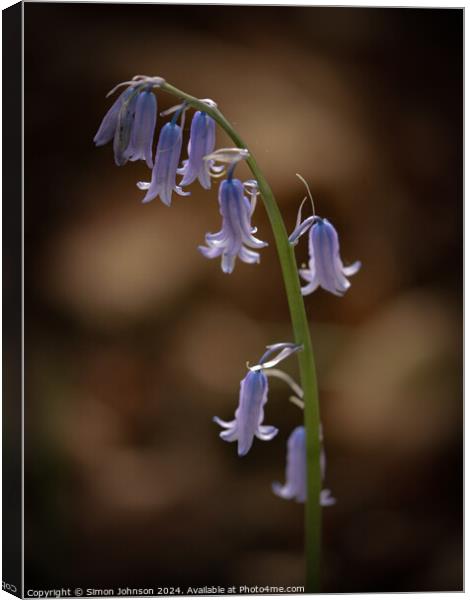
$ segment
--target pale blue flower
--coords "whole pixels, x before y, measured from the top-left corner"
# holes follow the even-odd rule
[[[308,269],[300,269],[299,274],[308,284],[302,288],[302,295],[308,295],[320,287],[336,295],[341,296],[346,292],[351,285],[347,278],[358,272],[361,266],[360,260],[347,267],[344,266],[340,256],[339,242],[336,230],[328,220],[317,217],[309,217],[312,223],[309,234],[309,258]],[[296,236],[296,231],[306,227],[304,221],[290,237],[291,243],[295,243],[299,235]]]
[[[153,167],[152,150],[156,121],[157,105],[155,96],[151,90],[151,85],[144,88],[135,84],[127,88],[118,98],[106,114],[94,139],[95,144],[100,147],[113,139],[114,158],[117,165],[122,166],[129,160],[145,159],[149,168]]]
[[[294,500],[298,502],[305,502],[307,497],[307,467],[306,444],[306,432],[304,426],[299,426],[294,429],[289,437],[287,445],[286,480],[284,485],[276,482],[272,485],[272,489],[275,494],[283,499]],[[321,506],[330,506],[336,503],[336,499],[331,494],[330,489],[322,489],[320,495],[319,501]],[[325,469],[326,465],[324,452],[322,450],[320,463],[322,479],[325,477]]]
[[[138,92],[135,86],[129,86],[118,98],[105,116],[94,139],[96,146],[104,145],[113,138],[113,146],[115,162],[118,166],[124,165],[127,161],[129,157],[127,150],[130,142],[136,107],[137,102]]]
[[[306,435],[304,426],[300,426],[295,428],[289,437],[287,447],[286,482],[284,486],[277,482],[272,485],[273,492],[280,497],[286,499],[294,499],[298,502],[305,502],[307,497],[306,466]]]
[[[93,140],[96,146],[101,146],[106,144],[112,140],[115,134],[120,110],[123,104],[130,96],[134,89],[134,87],[130,86],[119,95],[119,96],[105,115],[97,132]]]
[[[118,114],[116,128],[113,140],[114,159],[117,166],[122,166],[126,164],[129,158],[129,153],[128,151],[130,143],[134,121],[138,95],[137,91],[133,90],[128,97],[123,101]]]
[[[182,143],[182,131],[180,126],[174,120],[163,127],[158,140],[155,162],[152,172],[151,182],[140,182],[136,185],[141,189],[148,191],[142,202],[147,203],[159,196],[163,203],[170,207],[173,190],[180,195],[188,195],[190,192],[184,192],[181,187],[176,185],[176,172],[180,158]]]
[[[140,159],[145,160],[149,168],[153,168],[153,145],[157,116],[157,103],[156,96],[151,90],[145,90],[138,94],[135,110],[135,115],[131,133],[130,143],[126,151],[126,153],[131,161],[135,161]]]
[[[221,182],[219,189],[219,209],[222,216],[222,229],[216,234],[206,234],[205,239],[207,246],[200,246],[199,249],[204,256],[211,259],[221,256],[221,268],[224,273],[232,273],[237,257],[245,263],[258,263],[260,259],[260,254],[253,250],[267,246],[266,242],[261,241],[253,236],[257,229],[251,226],[251,219],[254,207],[245,195],[244,186],[240,180],[232,178],[230,174],[234,167],[229,170],[229,178]]]
[[[213,171],[213,160],[204,160],[204,157],[213,152],[215,147],[215,121],[206,113],[198,110],[194,115],[191,123],[190,138],[188,145],[188,159],[183,161],[183,167],[176,172],[184,176],[179,185],[186,186],[190,184],[196,179],[198,179],[202,187],[209,190],[211,186],[211,174]]]
[[[215,422],[225,429],[219,434],[223,440],[229,442],[238,441],[238,455],[243,456],[247,454],[253,443],[254,437],[264,441],[272,440],[279,431],[275,426],[262,425],[264,417],[264,406],[267,402],[268,384],[266,375],[261,371],[253,371],[249,370],[246,376],[241,382],[240,388],[239,405],[235,413],[235,419],[229,422],[224,421],[217,417],[213,417]]]
[[[218,417],[214,417],[214,421],[226,430],[220,433],[220,437],[227,442],[238,441],[238,456],[245,456],[250,449],[255,436],[260,440],[267,441],[273,439],[278,432],[277,427],[263,425],[264,413],[264,407],[267,401],[268,389],[268,381],[263,369],[268,369],[274,366],[302,348],[300,345],[291,343],[279,343],[268,346],[257,365],[250,367],[246,376],[241,382],[240,387],[239,404],[236,410],[234,420],[227,422],[222,420]],[[276,352],[278,354],[273,358],[269,358]]]

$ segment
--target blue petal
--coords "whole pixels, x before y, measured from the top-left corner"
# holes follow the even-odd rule
[[[178,171],[184,175],[181,186],[190,185],[197,177],[204,189],[209,189],[211,184],[209,170],[210,165],[204,161],[204,157],[212,152],[215,146],[215,121],[204,112],[198,111],[194,115],[191,126],[190,139],[188,146],[188,159],[185,163],[183,168]]]
[[[340,297],[348,290],[351,284],[346,277],[356,274],[361,266],[359,261],[345,268],[341,260],[338,236],[334,226],[326,219],[317,218],[310,230],[309,241],[309,269],[299,269],[299,275],[309,283],[301,289],[303,296],[312,293],[318,286]]]
[[[131,86],[122,92],[105,115],[97,132],[94,138],[94,143],[98,146],[104,145],[113,139],[116,129],[119,112],[123,103],[130,95],[134,88]]]
[[[167,123],[161,130],[158,142],[154,167],[152,173],[152,178],[151,183],[143,202],[148,202],[159,196],[164,204],[170,205],[173,190],[176,190],[176,173],[180,157],[182,142],[182,136],[181,127],[174,123]]]
[[[118,114],[116,128],[114,136],[113,145],[115,162],[117,166],[121,166],[125,164],[129,157],[128,149],[133,125],[138,94],[133,89],[131,93],[123,102]]]
[[[300,502],[305,502],[306,498],[306,435],[304,426],[300,426],[295,428],[289,437],[287,447],[286,474],[286,482],[283,487],[278,483],[273,484],[272,489],[275,494],[285,499],[294,499]]]
[[[155,94],[150,91],[144,91],[139,94],[136,104],[134,123],[133,122],[129,151],[130,160],[135,161],[141,159],[145,160],[149,168],[153,168],[153,160],[152,151],[157,115],[157,103]]]
[[[237,421],[239,433],[238,444],[238,454],[241,456],[246,454],[251,447],[254,437],[263,418],[263,406],[267,400],[267,395],[268,387],[266,375],[261,372],[255,372],[249,371],[244,380],[241,382],[239,412],[237,416]]]
[[[207,250],[199,249],[208,258],[213,258],[222,255],[221,269],[225,273],[231,273],[234,269],[236,258],[239,257],[244,263],[259,263],[259,253],[249,250],[249,248],[260,248],[268,245],[251,234],[255,231],[251,224],[251,204],[244,195],[244,187],[240,180],[230,178],[221,182],[219,189],[219,210],[222,217],[222,229],[215,234],[207,234],[205,239],[208,246]]]
[[[342,272],[342,264],[339,255],[339,243],[337,234],[335,228],[325,219],[318,222],[313,228],[313,241],[317,276],[321,286],[325,289],[336,295],[342,295],[349,288],[350,284],[344,276]]]

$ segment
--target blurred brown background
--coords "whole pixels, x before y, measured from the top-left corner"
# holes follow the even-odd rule
[[[118,82],[137,74],[157,74],[194,95],[213,98],[249,144],[272,185],[290,229],[304,190],[294,174],[299,171],[310,182],[319,212],[337,225],[345,263],[361,258],[363,267],[342,300],[320,291],[306,298],[318,363],[322,415],[329,463],[327,481],[339,503],[324,512],[324,588],[327,592],[457,590],[462,588],[462,10],[446,10],[61,4],[25,4],[25,84],[26,430],[26,583],[31,587],[201,585],[301,585],[303,581],[303,507],[272,496],[270,482],[284,479],[285,440],[301,417],[282,382],[272,382],[266,422],[280,426],[280,435],[271,443],[256,442],[246,459],[237,458],[235,446],[220,441],[212,416],[232,418],[246,361],[255,361],[267,343],[291,339],[288,313],[271,232],[261,204],[254,215],[260,237],[270,242],[258,267],[238,263],[233,276],[223,276],[218,261],[207,261],[196,251],[206,232],[219,229],[216,186],[208,193],[193,184],[190,198],[175,197],[171,209],[156,201],[144,206],[135,182],[150,176],[144,162],[115,168],[110,145],[96,150],[91,141],[110,102],[104,94]],[[159,111],[173,105],[174,98],[159,93]],[[305,242],[298,246],[299,262],[307,258]],[[297,377],[294,358],[284,368]],[[219,132],[218,146],[226,146],[229,140]]]

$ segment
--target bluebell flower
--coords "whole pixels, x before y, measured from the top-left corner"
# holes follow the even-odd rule
[[[284,485],[277,482],[272,485],[273,492],[278,496],[285,499],[293,499],[299,502],[305,502],[307,497],[307,467],[306,444],[306,432],[304,426],[300,426],[295,428],[289,437],[287,447],[286,482]],[[336,499],[331,494],[330,489],[322,489],[320,495],[319,501],[321,506],[330,506],[336,503]],[[321,474],[323,480],[325,475],[325,459],[324,454],[322,451],[321,466]]]
[[[327,219],[323,219],[315,215],[314,201],[308,183],[300,174],[296,174],[306,187],[311,204],[313,214],[303,221],[301,217],[302,209],[307,197],[301,203],[298,212],[296,226],[289,238],[290,245],[296,245],[300,237],[309,230],[309,260],[308,269],[300,269],[299,274],[308,284],[302,288],[302,295],[312,294],[319,286],[336,295],[341,296],[348,290],[351,285],[347,278],[358,272],[361,266],[361,262],[357,261],[348,267],[344,267],[340,254],[338,235],[334,227]]]
[[[250,367],[247,375],[241,382],[240,387],[239,404],[235,414],[235,420],[228,422],[214,416],[214,421],[226,430],[219,433],[222,439],[229,442],[238,441],[238,456],[244,456],[251,448],[254,437],[264,441],[272,440],[279,430],[273,426],[262,425],[264,417],[264,406],[267,402],[268,388],[268,382],[267,377],[263,369],[269,369],[301,349],[301,345],[290,343],[277,343],[267,347],[258,364]],[[275,358],[269,358],[276,353]]]
[[[134,89],[134,87],[130,86],[119,95],[119,96],[105,115],[97,132],[93,140],[96,146],[101,146],[106,144],[114,138],[118,121],[119,113],[124,102],[129,99],[130,96]]]
[[[211,186],[211,174],[213,171],[214,160],[204,160],[204,157],[208,155],[214,151],[215,143],[215,121],[208,115],[204,112],[198,111],[194,114],[191,125],[190,138],[188,145],[188,159],[183,161],[183,167],[177,170],[179,174],[184,176],[179,185],[184,186],[191,184],[196,179],[198,179],[202,187],[209,190]]]
[[[126,153],[131,161],[135,161],[140,159],[145,160],[149,168],[153,168],[153,145],[157,116],[157,102],[155,94],[149,90],[144,90],[138,94],[135,109],[135,114],[131,132],[130,144],[126,150]]]
[[[238,455],[243,456],[247,454],[253,443],[254,437],[264,441],[272,440],[278,432],[277,428],[273,426],[262,425],[264,417],[264,406],[267,402],[268,386],[267,376],[260,370],[256,371],[249,370],[247,375],[241,382],[240,389],[239,404],[235,414],[235,419],[229,422],[224,421],[217,417],[213,417],[215,422],[225,429],[219,434],[223,440],[229,442],[238,441]]]
[[[123,102],[118,114],[116,128],[113,140],[114,159],[117,166],[122,166],[127,163],[129,156],[129,148],[134,122],[138,96],[138,92],[134,89]]]
[[[245,195],[245,190],[242,182],[229,176],[226,180],[222,181],[219,190],[219,209],[223,219],[222,228],[217,234],[206,234],[205,239],[207,246],[200,246],[199,249],[204,256],[211,259],[221,256],[221,268],[224,273],[232,273],[237,257],[245,263],[258,263],[260,259],[260,254],[253,250],[267,246],[266,242],[261,241],[253,236],[257,229],[250,225],[253,209],[252,205]]]
[[[187,195],[190,193],[182,191],[181,187],[176,185],[176,174],[181,152],[182,142],[182,131],[180,126],[173,121],[164,126],[161,131],[158,142],[154,166],[152,172],[151,182],[140,182],[137,184],[140,189],[148,191],[142,202],[147,203],[159,196],[163,203],[170,207],[173,190],[180,195]]]
[[[105,116],[94,139],[96,146],[104,145],[113,138],[113,146],[115,162],[118,166],[124,165],[127,161],[129,157],[127,150],[129,146],[133,126],[138,93],[137,89],[131,86],[122,93]]]
[[[273,492],[280,497],[286,499],[294,499],[298,502],[305,502],[307,497],[306,466],[306,435],[304,426],[299,426],[293,430],[288,440],[287,450],[286,482],[284,486],[277,482],[272,485]]]
[[[309,258],[308,269],[300,269],[299,274],[308,284],[302,288],[302,295],[308,295],[320,287],[338,296],[342,296],[351,285],[347,278],[358,272],[362,263],[358,261],[347,267],[344,266],[340,256],[339,242],[336,230],[328,220],[314,217],[309,234]],[[295,237],[293,233],[290,238],[295,243]]]
[[[145,159],[149,168],[153,167],[152,148],[156,122],[157,105],[154,93],[149,90],[141,90],[137,87],[131,85],[119,97],[105,116],[94,139],[96,145],[101,146],[113,139],[113,145],[115,161],[118,166],[122,166],[129,160]]]
[[[119,84],[109,92],[108,96],[114,93],[121,85],[129,85],[120,95],[105,115],[94,139],[96,145],[101,146],[113,140],[113,145],[115,161],[118,166],[124,165],[128,160],[145,159],[149,168],[153,167],[152,150],[156,121],[157,106],[156,97],[152,92],[152,88],[159,87],[165,82],[161,77],[148,77],[139,75],[128,81]]]

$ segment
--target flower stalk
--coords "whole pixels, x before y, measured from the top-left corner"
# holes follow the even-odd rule
[[[320,441],[318,434],[320,423],[319,404],[315,364],[310,332],[293,248],[290,243],[283,219],[273,193],[251,151],[245,160],[258,184],[258,188],[268,215],[273,232],[281,267],[290,313],[295,343],[304,347],[297,353],[301,383],[304,393],[304,422],[306,433],[307,475],[307,500],[305,504],[305,544],[306,566],[306,592],[318,592],[320,588],[321,532],[321,513],[320,496],[321,492]],[[229,136],[237,147],[250,150],[237,132],[216,106],[211,106],[164,81],[159,87],[164,91],[184,100],[188,105],[205,112],[215,120]]]

